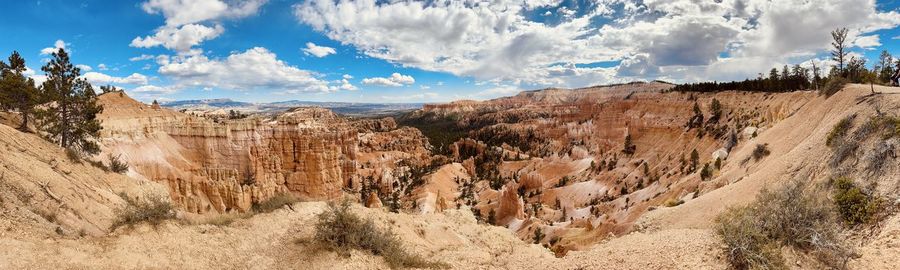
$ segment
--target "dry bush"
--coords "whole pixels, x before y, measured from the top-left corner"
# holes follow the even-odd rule
[[[757,201],[747,206],[730,209],[718,217],[716,230],[725,242],[729,261],[736,269],[761,269],[784,268],[784,260],[780,251],[780,246],[788,246],[814,255],[820,262],[833,268],[845,268],[846,262],[852,254],[840,235],[840,226],[834,209],[823,189],[811,187],[799,181],[793,181],[774,191],[763,191],[757,197]]]
[[[853,120],[854,120],[856,115],[854,114],[846,117],[837,123],[828,134],[826,140],[826,146],[833,146],[835,142],[842,140],[852,127]]]
[[[350,211],[350,204],[348,200],[339,205],[330,204],[327,210],[318,215],[318,220],[315,226],[315,240],[319,243],[334,251],[347,255],[351,249],[366,251],[378,256],[382,256],[391,268],[447,268],[442,263],[430,262],[419,256],[410,253],[403,249],[401,240],[392,231],[380,228],[370,219],[363,219]]]
[[[113,172],[122,174],[126,173],[129,169],[129,165],[125,162],[121,160],[121,155],[117,155],[115,156],[109,155],[108,158],[109,162],[108,160],[109,165],[108,166],[109,170]]]
[[[768,144],[757,144],[752,154],[754,161],[758,161],[769,155],[771,153],[769,149],[768,148]]]
[[[110,229],[113,230],[122,226],[132,226],[139,223],[148,222],[155,226],[166,220],[175,218],[175,208],[170,202],[158,196],[150,196],[143,200],[136,198],[131,198],[124,194],[119,195],[127,202],[125,207],[119,211],[117,220],[113,224]]]
[[[832,76],[825,84],[823,88],[820,89],[820,95],[825,95],[827,98],[838,92],[842,90],[849,82],[847,79],[839,76]]]
[[[68,158],[68,159],[74,163],[80,164],[82,163],[82,159],[81,155],[77,150],[70,148],[66,148],[65,152]]]
[[[260,202],[253,203],[252,208],[255,212],[264,213],[268,213],[282,208],[287,205],[291,205],[300,201],[294,195],[283,193],[274,196],[264,201]]]

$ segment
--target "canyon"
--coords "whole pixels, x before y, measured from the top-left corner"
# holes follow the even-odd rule
[[[461,269],[688,268],[727,269],[714,228],[716,217],[730,207],[748,204],[760,191],[797,178],[822,184],[837,169],[870,185],[891,202],[898,199],[900,164],[896,163],[897,137],[882,141],[874,137],[861,139],[854,158],[831,165],[834,154],[824,143],[833,125],[852,115],[863,119],[900,110],[897,88],[877,87],[878,94],[869,94],[868,86],[852,85],[830,98],[810,91],[775,93],[729,91],[710,93],[669,91],[673,85],[663,82],[646,82],[575,89],[544,89],[491,100],[429,104],[409,113],[379,118],[351,118],[317,107],[298,107],[276,115],[252,115],[237,118],[203,117],[139,102],[120,91],[98,96],[103,107],[100,159],[119,157],[130,166],[124,176],[68,160],[62,150],[32,134],[24,134],[0,124],[4,168],[2,197],[1,247],[15,252],[0,256],[0,267],[29,268],[44,263],[90,268],[118,265],[136,268],[293,268],[301,261],[313,268],[387,268],[377,256],[356,251],[349,258],[331,254],[319,256],[314,245],[293,242],[312,237],[316,214],[326,209],[323,202],[349,200],[358,203],[352,210],[392,229],[414,252],[432,257]],[[269,213],[261,213],[226,226],[165,223],[158,227],[143,224],[133,229],[111,229],[116,210],[126,203],[122,194],[168,197],[184,218],[211,217],[252,212],[255,206],[285,193],[304,202]],[[859,253],[849,264],[857,269],[896,267],[899,219],[893,214],[873,233],[855,238]],[[873,154],[887,145],[894,154],[877,174],[868,169]],[[236,243],[242,248],[208,258],[201,255]],[[754,151],[763,144],[772,154],[755,159]],[[816,268],[808,260],[797,258],[798,268]],[[103,261],[65,259],[73,257],[103,257]],[[18,261],[12,257],[53,258]],[[209,247],[193,245],[198,241],[209,241]],[[148,252],[115,252],[111,250],[144,250]]]

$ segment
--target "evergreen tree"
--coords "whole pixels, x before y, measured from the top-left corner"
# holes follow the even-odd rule
[[[880,81],[886,83],[890,82],[890,77],[894,74],[893,57],[887,50],[883,50],[879,58],[879,62],[877,67],[878,77]]]
[[[831,44],[833,48],[831,53],[832,55],[832,59],[838,63],[837,67],[837,71],[840,76],[845,76],[844,71],[845,64],[846,62],[846,58],[849,53],[847,50],[847,42],[848,28],[841,28],[833,31],[831,33],[833,40],[832,44]]]
[[[39,102],[39,93],[37,88],[35,87],[33,79],[29,78],[23,74],[26,70],[25,61],[18,53],[14,51],[9,58],[9,65],[0,61],[0,93],[0,107],[7,110],[13,110],[18,111],[22,119],[19,129],[23,131],[28,131],[29,118],[33,115],[34,108]]]
[[[697,170],[697,169],[699,162],[699,154],[696,149],[694,149],[691,154],[690,161],[690,172],[692,173]]]
[[[108,85],[104,86],[100,86],[101,93],[104,94],[112,92],[120,91],[122,90],[117,88],[117,87],[111,85]]]
[[[47,74],[47,79],[42,86],[42,93],[49,105],[39,113],[42,119],[41,123],[50,140],[65,148],[71,149],[88,154],[95,154],[99,152],[99,147],[95,141],[101,128],[100,122],[96,117],[103,109],[97,102],[97,97],[91,85],[84,79],[80,77],[80,69],[74,66],[70,61],[69,56],[63,48],[58,51],[52,54],[52,59],[41,69]]]

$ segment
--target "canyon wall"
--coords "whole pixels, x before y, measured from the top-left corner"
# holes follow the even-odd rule
[[[357,129],[329,110],[318,108],[298,108],[271,119],[254,118],[223,121],[219,123],[166,109],[145,105],[118,92],[101,95],[100,102],[106,108],[100,118],[103,122],[102,141],[103,155],[120,155],[131,167],[129,175],[167,184],[173,201],[187,211],[196,213],[238,211],[248,211],[253,205],[281,193],[288,193],[302,199],[323,200],[339,198],[342,189],[356,176],[358,143]]]

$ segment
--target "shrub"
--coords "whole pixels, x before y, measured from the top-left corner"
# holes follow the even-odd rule
[[[754,218],[755,214],[751,208],[747,207],[730,209],[717,218],[717,222],[716,231],[721,237],[727,247],[726,254],[728,262],[736,269],[785,269],[785,263],[777,244],[769,238],[759,225],[759,221]]]
[[[263,213],[268,213],[282,208],[287,205],[291,205],[299,201],[297,198],[292,195],[284,193],[280,193],[266,200],[259,202],[257,202],[252,205],[252,209],[256,212]]]
[[[82,163],[82,159],[81,155],[78,151],[78,150],[71,148],[66,148],[65,152],[69,160],[75,163],[80,164]]]
[[[833,268],[844,268],[846,261],[852,254],[840,236],[836,212],[823,193],[822,189],[811,187],[799,181],[793,181],[774,191],[762,191],[757,197],[757,201],[746,206],[730,209],[718,217],[716,230],[727,246],[726,252],[730,263],[737,269],[760,269],[784,268],[784,260],[780,252],[780,246],[787,246],[810,253],[821,262]]]
[[[842,90],[849,82],[847,79],[840,76],[831,76],[825,84],[823,88],[821,88],[819,94],[824,96],[829,97],[838,92]]]
[[[705,163],[700,173],[701,179],[703,181],[705,181],[709,179],[712,175],[712,170],[710,167],[709,163]]]
[[[877,219],[877,215],[881,207],[881,199],[876,196],[869,193],[865,192],[854,183],[853,180],[845,177],[841,177],[833,180],[834,194],[834,202],[837,207],[839,213],[844,222],[849,225],[856,225],[873,222]]]
[[[148,222],[155,226],[166,220],[175,218],[175,210],[172,204],[168,201],[161,197],[155,196],[148,197],[144,200],[129,197],[123,194],[119,195],[127,202],[125,207],[119,211],[117,219],[111,227],[111,231],[122,226],[132,226],[139,223]]]
[[[108,166],[109,170],[113,172],[122,174],[126,173],[129,169],[129,165],[125,162],[121,160],[121,155],[117,155],[115,156],[109,155],[111,156],[108,156],[109,161],[109,165]]]
[[[767,146],[769,145],[767,144],[757,144],[752,153],[752,158],[753,156],[754,161],[758,161],[764,158],[770,154],[771,153]]]
[[[442,263],[430,262],[419,256],[407,252],[402,246],[401,240],[391,231],[377,227],[371,219],[363,219],[350,211],[350,204],[348,200],[339,205],[330,204],[327,210],[318,215],[318,220],[315,226],[315,240],[330,249],[346,255],[352,249],[367,251],[378,256],[382,256],[391,268],[404,268],[408,267],[423,268],[445,268]]]
[[[844,118],[836,124],[828,134],[826,140],[826,146],[834,146],[836,142],[843,139],[852,127],[852,123],[856,115],[851,115]]]
[[[680,199],[672,199],[667,201],[666,200],[665,206],[670,207],[674,207],[680,205],[684,203],[684,201]]]

